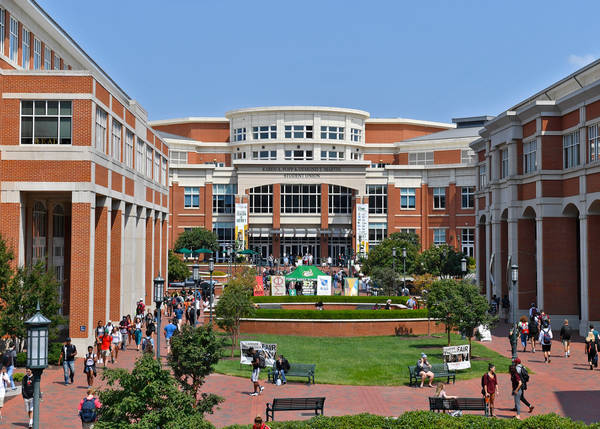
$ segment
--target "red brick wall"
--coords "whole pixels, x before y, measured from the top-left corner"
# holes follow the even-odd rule
[[[562,131],[562,121],[560,117],[542,117],[542,125],[541,127],[542,131]]]
[[[562,197],[563,195],[562,184],[562,180],[542,180],[542,197]]]
[[[579,121],[579,109],[577,109],[561,117],[562,124],[562,129],[565,130],[572,127],[577,125]]]
[[[592,320],[600,320],[600,287],[597,286],[600,284],[600,264],[596,261],[600,261],[600,240],[597,239],[600,237],[600,215],[588,215],[588,275],[589,319]]]
[[[121,232],[122,222],[122,212],[119,210],[113,210],[111,214],[111,239],[110,274],[110,313],[109,313],[111,320],[119,320],[121,315],[120,312],[120,304],[121,288],[120,284],[121,276],[121,242],[122,236]]]
[[[104,187],[108,187],[108,169],[100,165],[96,164],[95,165],[95,178],[96,184],[97,184]]]
[[[518,219],[518,254],[519,276],[519,308],[523,309],[528,307],[531,302],[537,302],[536,249],[535,232],[536,225],[534,219]]]
[[[536,185],[535,181],[530,183],[520,184],[518,186],[518,192],[519,200],[523,201],[524,200],[534,199],[536,196]]]
[[[365,123],[365,143],[391,143],[422,136],[445,130],[445,128],[439,128],[415,125],[401,124],[387,124]]]
[[[500,288],[502,296],[508,293],[507,276],[507,272],[506,268],[508,255],[508,223],[505,219],[500,222],[500,265],[501,269],[500,284]]]
[[[558,170],[562,169],[563,164],[562,155],[562,136],[550,135],[545,135],[541,137],[542,151],[542,169]]]
[[[94,257],[94,306],[93,321],[104,320],[107,303],[106,300],[107,246],[108,211],[107,207],[103,207],[97,206],[95,210],[95,228]]]
[[[536,120],[533,120],[523,125],[522,130],[523,128],[523,138],[525,138],[534,134],[536,130]]]
[[[98,98],[106,107],[110,106],[110,95],[108,91],[99,83],[96,80],[96,98]]]
[[[8,248],[12,251],[14,257],[12,265],[15,269],[18,263],[19,243],[19,234],[18,221],[21,215],[20,204],[18,203],[0,203],[0,214],[4,221],[0,223],[0,233],[5,241]]]
[[[111,171],[112,178],[111,183],[111,187],[114,191],[121,192],[123,187],[122,184],[122,175],[113,171]]]
[[[434,153],[434,164],[456,164],[460,163],[461,159],[461,150],[435,150]]]
[[[2,181],[52,182],[91,182],[91,161],[62,161],[40,160],[3,160],[1,165],[0,176]]]
[[[587,120],[591,120],[596,118],[600,116],[600,101],[596,101],[586,106],[586,118]]]
[[[130,196],[134,196],[134,181],[131,179],[126,177],[125,180],[125,194]]]
[[[71,242],[71,259],[70,278],[71,290],[70,301],[69,334],[71,337],[86,338],[88,333],[80,331],[80,326],[85,326],[89,329],[93,328],[88,326],[89,279],[90,251],[90,234],[91,230],[90,209],[90,204],[84,203],[72,203]]]
[[[186,137],[201,141],[210,142],[229,142],[230,133],[229,128],[229,122],[211,122],[207,123],[199,123],[179,124],[163,125],[155,126],[154,129],[177,135]],[[248,128],[247,132],[252,132]]]
[[[563,180],[562,184],[563,190],[563,196],[565,197],[577,195],[579,194],[579,177],[574,177],[572,178]]]

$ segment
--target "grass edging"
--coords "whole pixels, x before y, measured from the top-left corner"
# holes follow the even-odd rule
[[[290,296],[286,295],[284,296],[253,296],[252,299],[254,303],[315,303],[320,301],[324,303],[374,303],[385,304],[389,298],[393,304],[406,304],[409,297],[403,296],[364,296],[314,295]]]
[[[300,310],[292,309],[288,310],[282,309],[257,309],[252,319],[304,319],[349,320],[372,319],[426,319],[428,314],[427,309],[409,310],[324,310],[320,311],[314,310]]]

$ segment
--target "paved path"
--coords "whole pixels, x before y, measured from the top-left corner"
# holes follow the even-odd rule
[[[226,400],[208,419],[219,428],[230,424],[251,422],[256,415],[265,415],[265,404],[275,397],[326,396],[325,415],[341,415],[365,412],[389,416],[397,416],[408,410],[424,409],[428,408],[427,397],[433,393],[429,388],[362,386],[310,385],[292,382],[282,386],[266,385],[264,393],[257,397],[249,397],[252,385],[249,379],[215,374],[208,378],[203,390],[223,396]],[[561,346],[556,340],[553,345],[555,356],[550,364],[544,364],[541,352],[519,354],[520,358],[533,372],[526,396],[535,407],[534,414],[554,412],[588,422],[600,420],[600,411],[595,405],[600,399],[600,370],[590,371],[586,364],[582,340],[578,339],[572,347],[572,357],[568,359],[558,355]],[[50,368],[45,371],[42,380],[43,401],[41,405],[41,427],[68,429],[81,427],[76,411],[77,404],[85,393],[86,381],[83,372],[83,363],[80,358],[76,364],[75,385],[63,386],[62,381],[62,368]],[[26,427],[27,420],[21,397],[17,396],[6,401],[3,411],[2,427],[19,428]],[[497,403],[497,414],[501,417],[514,417],[509,376],[504,374],[499,377],[501,390]],[[449,385],[447,390],[450,395],[477,397],[481,389],[479,378]],[[506,334],[506,327],[499,327],[494,334],[494,340],[489,346],[500,353],[510,355],[510,349]],[[120,355],[118,366],[132,368],[137,353],[133,346]],[[275,415],[277,420],[308,419],[312,413],[281,412]]]

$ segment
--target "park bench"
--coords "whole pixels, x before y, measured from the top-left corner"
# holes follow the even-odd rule
[[[274,398],[272,403],[266,403],[266,420],[269,421],[269,418],[274,421],[274,411],[289,411],[310,410],[314,410],[316,416],[319,414],[323,415],[325,397],[311,397],[307,398]]]
[[[448,410],[453,411],[457,410],[466,411],[485,411],[485,416],[489,416],[489,409],[488,404],[484,397],[476,398],[464,398],[446,399],[439,397],[429,397],[430,411],[438,411]]]
[[[308,377],[308,383],[315,383],[314,379],[314,375],[316,364],[307,364],[291,363],[289,370],[285,372],[286,378],[291,377]],[[268,381],[274,383],[275,381],[276,368],[275,363],[268,371]]]
[[[456,383],[455,382],[456,371],[448,369],[447,364],[433,364],[431,370],[434,375],[434,379],[441,379],[446,378],[448,384],[452,378],[452,383]],[[417,373],[417,369],[416,365],[412,366],[408,366],[409,371],[410,375],[409,385],[415,385],[420,382],[421,378]]]

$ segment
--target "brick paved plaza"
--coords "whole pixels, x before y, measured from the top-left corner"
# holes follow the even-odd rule
[[[298,382],[290,382],[284,386],[266,385],[263,395],[256,397],[247,396],[252,387],[249,379],[216,374],[209,377],[204,390],[226,398],[220,408],[208,418],[217,428],[237,423],[249,423],[254,416],[265,414],[265,404],[275,397],[326,396],[325,416],[342,415],[366,412],[388,416],[396,416],[406,411],[427,408],[427,395],[433,394],[432,389],[419,389],[406,386],[343,386],[318,384],[318,365],[317,361],[317,384],[309,386]],[[577,338],[572,348],[572,356],[567,359],[557,355],[561,346],[558,341],[553,341],[553,349],[556,353],[550,364],[544,364],[542,354],[529,352],[519,355],[525,365],[532,370],[531,381],[525,395],[535,407],[534,414],[553,412],[588,422],[597,421],[600,417],[600,410],[590,405],[600,398],[598,384],[599,372],[588,369],[581,339]],[[72,429],[82,427],[75,409],[86,388],[82,360],[77,359],[75,385],[64,386],[62,382],[62,367],[45,370],[42,380],[43,401],[41,405],[41,427]],[[18,396],[7,400],[3,412],[4,427],[25,427],[26,420],[22,398]],[[502,417],[511,417],[515,415],[510,410],[513,405],[507,373],[499,376],[500,392],[497,402],[497,416]],[[459,381],[447,388],[448,394],[462,396],[478,396],[481,388],[479,377],[466,381]],[[499,327],[494,333],[491,348],[505,355],[510,355],[510,350],[505,327]],[[120,354],[119,366],[131,369],[137,353],[131,346],[126,352]],[[277,420],[310,419],[311,413],[282,412],[275,415]]]

